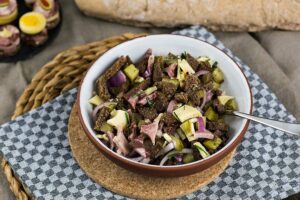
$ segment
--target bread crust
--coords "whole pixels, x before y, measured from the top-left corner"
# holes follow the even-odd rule
[[[257,31],[275,28],[287,30],[300,30],[300,0],[233,0],[155,0],[74,0],[81,11],[87,15],[118,22],[146,27],[152,26],[163,27],[172,27],[188,25],[203,25],[213,30],[232,31]]]

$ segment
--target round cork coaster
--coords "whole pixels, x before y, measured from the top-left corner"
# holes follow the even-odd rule
[[[142,199],[168,199],[182,196],[195,191],[206,185],[212,181],[224,171],[233,157],[235,150],[214,166],[201,172],[187,176],[175,178],[164,178],[144,176],[144,175],[133,173],[118,166],[102,155],[90,141],[82,128],[77,113],[77,107],[75,103],[70,116],[68,127],[69,141],[73,155],[80,166],[86,173],[90,177],[96,182],[105,188],[121,195],[133,198]]]

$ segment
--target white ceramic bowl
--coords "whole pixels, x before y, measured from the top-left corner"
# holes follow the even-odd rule
[[[176,166],[160,166],[138,163],[117,154],[109,149],[96,138],[92,126],[92,118],[91,120],[92,107],[87,101],[91,98],[92,94],[95,89],[95,82],[100,75],[120,56],[125,55],[129,55],[134,62],[141,58],[149,47],[153,50],[154,55],[166,55],[170,52],[176,55],[178,55],[185,51],[196,57],[205,55],[218,62],[219,66],[225,74],[225,81],[222,85],[222,90],[226,91],[227,95],[235,96],[239,107],[239,111],[250,114],[252,110],[252,94],[247,79],[237,64],[222,51],[208,43],[190,37],[175,35],[164,34],[162,35],[153,35],[137,38],[123,43],[109,50],[105,53],[91,66],[82,82],[78,95],[79,117],[82,125],[87,135],[97,148],[109,158],[118,164],[130,170],[146,174],[162,176],[177,176],[190,174],[207,168],[216,163],[232,151],[242,139],[247,129],[249,123],[247,120],[235,117],[226,117],[226,120],[230,127],[230,136],[226,146],[219,151],[205,159],[188,164]]]

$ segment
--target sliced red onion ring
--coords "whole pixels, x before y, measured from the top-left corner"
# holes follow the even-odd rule
[[[152,55],[152,49],[150,48],[148,48],[145,54],[145,58],[149,58],[150,55]]]
[[[205,130],[205,126],[204,121],[202,117],[198,117],[197,120],[198,123],[196,124],[198,124],[197,129],[199,132],[205,132],[206,128]]]
[[[173,152],[174,153],[173,151],[171,152],[163,157],[163,158],[160,163],[160,166],[163,166],[169,158],[170,154],[171,156]]]
[[[154,63],[154,55],[152,55],[148,58],[148,62],[146,70],[144,74],[144,77],[148,77],[151,76],[152,72],[152,68]]]
[[[213,95],[212,91],[210,89],[207,93],[206,91],[206,102],[210,101],[212,99]]]
[[[200,110],[201,111],[202,111],[206,103],[207,97],[206,98],[207,95],[205,89],[204,92],[204,96],[202,100],[202,102],[199,108]]]
[[[166,155],[164,156],[160,163],[160,166],[163,166],[168,159],[173,155],[180,154],[186,154],[193,153],[193,150],[192,149],[188,149],[186,148],[181,151],[175,151],[175,150],[170,152]]]
[[[200,70],[194,74],[197,76],[199,76],[204,75],[210,72],[206,70]]]
[[[205,132],[195,132],[194,134],[194,138],[199,139],[201,138],[212,139],[214,138],[214,136],[210,131],[206,130]]]
[[[94,122],[96,121],[96,117],[98,112],[102,107],[107,106],[111,104],[117,104],[114,102],[106,102],[101,104],[100,104],[97,106],[95,108],[92,113],[92,118]]]
[[[154,55],[152,55],[152,49],[149,49],[146,51],[145,58],[148,59],[147,67],[145,73],[144,72],[144,77],[148,77],[151,76],[152,72],[152,70],[154,62]]]
[[[156,157],[155,155],[156,158],[167,153],[175,148],[175,146],[174,142],[171,142],[167,145],[157,153]]]
[[[107,132],[106,135],[108,136],[110,144],[110,149],[113,149],[115,146],[113,140],[114,134],[111,132]]]
[[[199,109],[202,113],[202,111],[206,103],[212,99],[213,95],[212,91],[210,90],[206,92],[204,89],[204,96],[200,107],[199,108]]]
[[[122,84],[126,82],[126,76],[121,70],[119,71],[113,76],[109,79],[107,81],[107,86],[110,87],[118,87],[122,85]]]
[[[175,158],[178,162],[182,162],[183,158],[182,159],[182,155],[179,155],[179,154],[175,156]]]

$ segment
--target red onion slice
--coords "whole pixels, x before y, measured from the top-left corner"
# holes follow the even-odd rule
[[[107,106],[111,104],[117,104],[114,102],[107,102],[100,104],[94,108],[93,112],[92,113],[92,118],[95,123],[97,117],[96,117],[98,112],[102,107]]]
[[[213,95],[212,91],[210,89],[207,93],[206,91],[206,102],[210,101],[212,99]]]
[[[161,161],[160,164],[160,166],[163,166],[168,159],[173,155],[180,154],[186,154],[193,153],[193,150],[192,149],[188,149],[186,148],[181,151],[172,151],[165,155]]]
[[[202,102],[199,108],[200,110],[201,111],[202,111],[206,103],[207,98],[206,97],[207,95],[205,90],[203,90],[204,92],[204,96],[202,100]]]
[[[199,76],[204,75],[210,72],[206,70],[200,70],[194,74],[197,76]]]
[[[199,108],[199,109],[202,113],[202,111],[206,103],[212,99],[213,95],[212,91],[210,90],[206,92],[204,89],[204,96],[200,107]]]
[[[206,128],[205,130],[205,126],[204,121],[202,117],[198,117],[197,120],[198,123],[196,124],[198,124],[197,129],[199,132],[205,132]]]
[[[110,87],[118,87],[125,83],[126,81],[126,76],[122,71],[118,71],[116,74],[109,79],[107,81],[107,86]]]
[[[183,159],[182,157],[183,156],[179,154],[175,156],[176,161],[180,162],[181,163]]]
[[[156,157],[155,155],[156,158],[167,153],[175,148],[175,146],[174,142],[171,142],[167,145],[157,153]]]
[[[107,132],[106,135],[108,136],[110,144],[110,149],[113,149],[115,146],[113,140],[114,134],[111,132]]]
[[[154,55],[150,55],[148,59],[148,62],[146,70],[144,74],[144,77],[148,77],[151,76],[152,72],[153,65],[154,63],[154,59],[155,59]]]
[[[198,139],[202,138],[209,139],[213,139],[214,137],[214,136],[210,131],[206,130],[205,132],[195,132],[194,134],[194,138]]]
[[[145,71],[143,75],[144,77],[148,77],[150,76],[152,72],[151,73],[152,66],[154,62],[154,56],[152,54],[152,50],[150,47],[146,52],[143,59],[147,59],[147,66]]]

